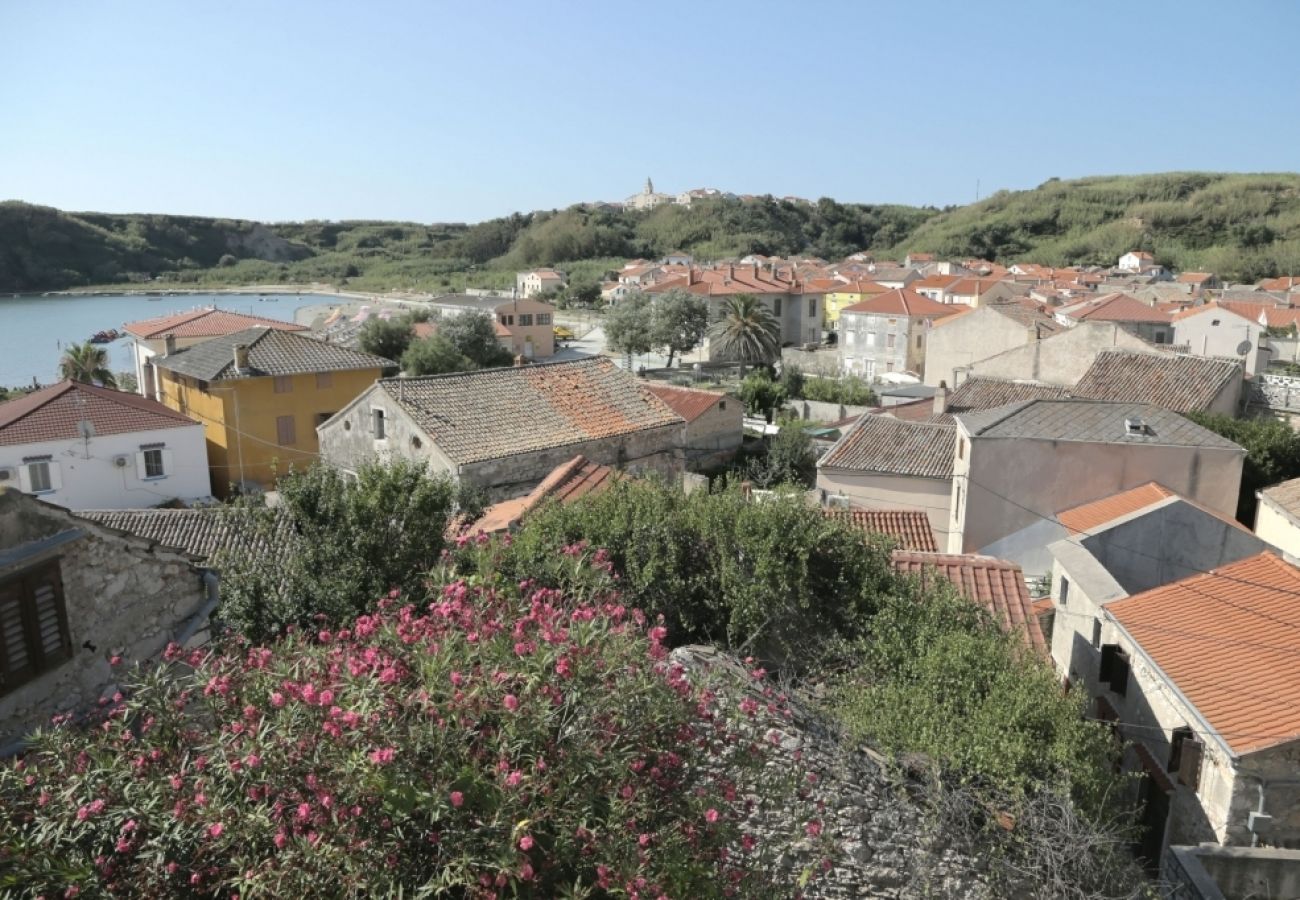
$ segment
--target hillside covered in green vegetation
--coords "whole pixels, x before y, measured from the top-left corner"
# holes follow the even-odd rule
[[[771,255],[808,254],[834,260],[863,249],[888,257],[923,250],[955,258],[982,257],[1005,263],[1017,260],[1054,264],[1112,264],[1127,249],[1146,249],[1162,263],[1181,270],[1211,270],[1229,279],[1246,281],[1300,270],[1300,175],[1171,174],[1052,180],[1030,191],[1000,192],[978,203],[944,210],[887,205],[844,204],[825,198],[810,205],[772,199],[701,201],[689,208],[670,205],[646,212],[581,207],[513,215],[472,225],[358,221],[261,224],[250,221],[162,215],[73,213],[17,202],[0,203],[0,291],[24,291],[156,281],[202,285],[328,282],[373,290],[396,288],[432,291],[511,284],[515,270],[540,265],[563,266],[575,280],[591,282],[624,257],[658,257],[674,250],[686,250],[705,260],[755,253]]]

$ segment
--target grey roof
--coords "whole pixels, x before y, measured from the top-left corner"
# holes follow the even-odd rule
[[[947,411],[953,413],[984,410],[1033,399],[1061,399],[1069,396],[1069,388],[1035,382],[1009,380],[980,377],[971,377],[950,393],[947,399]]]
[[[880,397],[932,398],[938,389],[932,385],[918,384],[884,385],[875,388],[875,393]]]
[[[1230,383],[1243,378],[1243,369],[1239,361],[1186,355],[1150,354],[1119,350],[1105,350],[1096,356],[1093,363],[1073,389],[1073,396],[1083,398],[1149,403],[1178,412],[1203,411],[1208,409]]]
[[[885,415],[866,413],[817,464],[821,467],[939,479],[951,479],[955,447],[955,429],[953,425],[908,422]]]
[[[491,313],[499,306],[512,300],[513,296],[489,296],[452,293],[435,296],[429,303],[436,306],[449,306],[464,309],[474,309]]]
[[[168,355],[154,357],[152,363],[159,368],[206,381],[372,368],[393,368],[397,364],[386,359],[301,334],[262,327],[254,327],[239,332],[210,339]],[[238,343],[249,347],[249,366],[247,370],[235,371],[232,351]]]
[[[1015,403],[989,410],[957,414],[956,419],[972,436],[1081,442],[1130,443],[1240,449],[1236,444],[1174,412],[1148,404],[1075,399],[1053,400],[1038,399]],[[1141,421],[1146,426],[1142,434],[1128,435],[1126,424],[1128,420]]]
[[[263,536],[248,526],[247,518],[237,508],[223,507],[186,509],[126,509],[77,511],[75,515],[95,522],[100,525],[126,532],[171,548],[178,549],[205,560],[222,551],[249,554],[270,551],[275,554],[283,552],[292,538],[287,516],[277,514],[274,546],[267,547]]]
[[[379,380],[376,389],[384,391],[414,419],[441,451],[459,464],[511,456],[671,426],[684,427],[684,421],[640,380],[602,356],[583,360],[422,377]]]
[[[1295,517],[1300,517],[1300,478],[1296,478],[1267,487],[1261,491],[1261,495],[1285,512]]]

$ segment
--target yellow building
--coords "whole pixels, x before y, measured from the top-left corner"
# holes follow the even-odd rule
[[[825,320],[827,329],[837,329],[839,314],[842,309],[882,293],[886,293],[891,289],[870,280],[844,283],[825,294]]]
[[[318,457],[317,427],[354,399],[396,364],[388,360],[292,332],[256,327],[220,337],[152,359],[161,402],[204,423],[213,494],[228,497],[232,484],[272,488],[277,474],[309,465]]]

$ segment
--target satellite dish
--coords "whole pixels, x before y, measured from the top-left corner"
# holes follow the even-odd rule
[[[1240,342],[1236,349],[1236,355],[1244,356],[1248,354],[1252,347],[1252,343],[1248,340]]]

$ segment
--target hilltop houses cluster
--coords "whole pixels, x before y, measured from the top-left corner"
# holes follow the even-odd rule
[[[715,314],[727,297],[758,297],[779,324],[786,365],[830,359],[829,371],[873,382],[881,401],[831,422],[808,502],[865,533],[890,537],[898,571],[947,580],[1013,632],[1123,743],[1140,802],[1142,855],[1168,873],[1194,870],[1212,847],[1243,848],[1232,858],[1300,844],[1300,680],[1293,675],[1300,646],[1300,479],[1263,489],[1255,522],[1237,521],[1246,450],[1188,415],[1289,417],[1300,388],[1272,364],[1296,360],[1300,285],[1294,278],[1225,286],[1211,273],[1170,273],[1140,250],[1105,268],[942,260],[920,252],[896,261],[856,254],[840,262],[755,256],[705,264],[685,253],[629,262],[603,285],[606,302],[616,304],[630,293],[681,291],[706,299]],[[543,501],[570,502],[646,472],[671,480],[724,465],[743,445],[744,408],[734,395],[642,379],[602,355],[557,357],[553,306],[540,299],[565,284],[563,272],[545,269],[520,274],[512,296],[450,295],[429,301],[443,314],[486,311],[516,365],[435,376],[403,377],[394,362],[362,351],[331,321],[321,330],[231,312],[200,310],[133,323],[138,394],[65,381],[0,405],[0,522],[0,747],[55,708],[94,700],[112,679],[96,648],[121,630],[112,609],[134,609],[152,624],[141,634],[110,639],[142,658],[170,640],[195,640],[217,600],[217,580],[203,561],[246,537],[206,505],[233,495],[272,491],[278,474],[319,461],[352,473],[369,460],[413,459],[483,492],[492,505],[465,533],[510,532]]]

